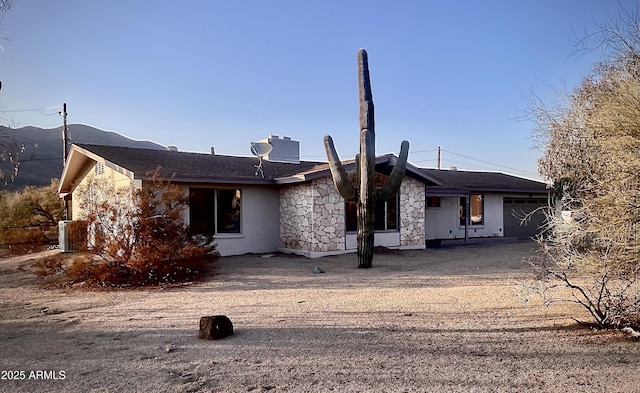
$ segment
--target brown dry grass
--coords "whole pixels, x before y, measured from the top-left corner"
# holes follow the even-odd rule
[[[277,254],[269,259],[254,255],[221,258],[206,281],[174,288],[119,291],[94,291],[42,289],[30,272],[34,257],[0,260],[0,370],[64,370],[65,380],[0,380],[0,391],[237,392],[241,391],[453,392],[627,392],[639,391],[640,348],[637,342],[616,331],[596,331],[576,326],[571,315],[585,316],[580,309],[564,304],[545,309],[519,300],[519,283],[528,278],[526,259],[531,253],[531,243],[381,253],[375,256],[373,270],[357,270],[355,254],[311,260]],[[199,316],[225,314],[232,319],[237,334],[217,342],[197,339]],[[312,274],[314,266],[322,266],[326,274]]]

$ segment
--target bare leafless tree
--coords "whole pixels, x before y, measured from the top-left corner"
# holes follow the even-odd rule
[[[0,182],[6,184],[14,179],[17,174],[19,165],[19,155],[23,150],[16,142],[12,135],[9,135],[8,129],[0,128]],[[9,11],[13,6],[16,0],[0,0],[0,20],[5,12]],[[2,81],[0,81],[0,93],[1,95]]]
[[[15,2],[15,0],[0,0],[0,14],[10,10],[13,6]]]
[[[637,287],[638,263],[638,231],[640,227],[640,95],[640,26],[638,14],[623,9],[618,18],[601,25],[599,30],[579,41],[578,51],[603,48],[607,55],[558,106],[548,107],[539,104],[533,109],[538,121],[537,138],[544,147],[544,155],[539,162],[539,170],[553,185],[557,204],[549,211],[545,238],[540,240],[542,256],[533,260],[540,277],[537,289],[547,302],[562,301],[573,301],[585,307],[599,326],[622,327],[627,324],[639,326],[640,294]],[[595,38],[597,45],[588,46]]]
[[[9,128],[3,127],[0,126],[0,184],[6,185],[14,180],[18,173],[20,162],[20,156],[25,150],[24,145],[20,145],[16,140],[15,137]]]

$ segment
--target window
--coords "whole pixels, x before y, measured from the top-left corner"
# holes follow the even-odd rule
[[[399,228],[398,222],[399,218],[398,210],[398,194],[396,194],[387,201],[377,200],[375,206],[375,231],[381,231],[398,230]],[[357,210],[356,201],[345,201],[345,214],[346,232],[357,232]]]
[[[190,188],[189,193],[189,203],[190,227],[191,233],[198,234],[206,234],[210,235],[224,233],[241,233],[240,217],[241,209],[241,190],[227,189]]]
[[[440,208],[441,206],[441,197],[435,196],[427,196],[426,199],[426,204],[427,208]]]
[[[470,200],[469,207],[471,219],[470,220],[470,225],[484,225],[484,196],[480,194],[470,194]],[[460,226],[465,226],[466,222],[466,197],[460,197],[459,214],[459,220]]]
[[[217,206],[217,225],[216,229],[217,233],[240,233],[240,190],[216,190]]]
[[[345,216],[346,232],[353,232],[357,231],[357,210],[356,201],[345,201]]]

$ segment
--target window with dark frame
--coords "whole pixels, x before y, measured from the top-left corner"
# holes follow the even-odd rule
[[[240,190],[217,190],[216,195],[217,201],[216,205],[217,223],[217,233],[240,233],[240,198],[241,194]]]
[[[193,234],[201,234],[212,235],[222,233],[241,233],[241,221],[240,217],[241,211],[241,190],[235,189],[189,188],[189,206],[190,232]]]
[[[480,194],[471,194],[470,197],[469,207],[470,213],[470,225],[484,225],[484,195]],[[465,226],[466,222],[466,197],[460,197],[459,212],[459,222],[460,226]]]
[[[377,200],[375,206],[375,231],[385,231],[398,230],[399,228],[398,221],[399,223],[399,200],[397,193],[387,201]],[[357,232],[357,208],[356,201],[345,201],[345,224],[347,232]]]

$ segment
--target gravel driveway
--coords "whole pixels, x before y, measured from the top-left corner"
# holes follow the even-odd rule
[[[526,392],[640,392],[640,343],[617,331],[594,331],[575,324],[570,316],[587,316],[573,305],[556,305],[548,309],[520,299],[521,285],[529,276],[526,260],[535,244],[528,242],[413,251],[388,251],[375,255],[373,269],[357,269],[355,254],[313,259],[278,254],[267,258],[257,255],[221,258],[205,281],[173,288],[140,290],[96,291],[43,289],[29,272],[35,256],[0,260],[0,391],[144,392]],[[197,339],[199,316],[225,314],[234,322],[235,335],[215,342]],[[326,273],[313,274],[317,265]]]

